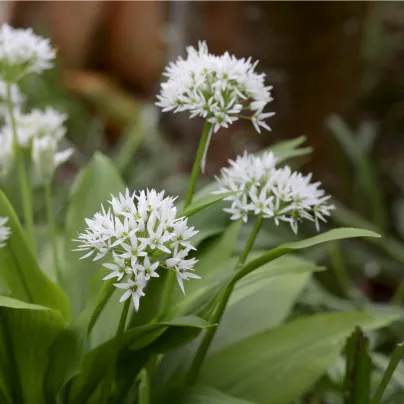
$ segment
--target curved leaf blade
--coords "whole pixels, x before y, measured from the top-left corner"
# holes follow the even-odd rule
[[[355,326],[359,326],[366,330],[382,327],[395,320],[395,316],[374,316],[369,314],[356,312],[322,314],[296,320],[265,333],[260,333],[238,342],[207,358],[200,377],[201,382],[240,398],[271,404],[286,404],[291,402],[302,394],[334,363],[343,345],[345,339],[353,330]],[[269,389],[267,384],[268,380],[272,381]]]
[[[3,293],[8,295],[13,298],[26,302],[45,306],[59,311],[67,320],[70,316],[70,303],[68,298],[60,286],[49,279],[41,270],[26,241],[22,227],[13,208],[2,191],[0,189],[0,216],[4,216],[9,218],[7,224],[11,229],[11,235],[7,242],[6,246],[0,249],[0,262],[1,266],[0,277],[0,287]]]
[[[48,365],[50,348],[55,339],[65,327],[66,323],[59,312],[42,306],[31,304],[11,298],[0,296],[0,342],[0,354],[2,358],[0,365],[0,378],[8,381],[7,383],[13,397],[13,402],[17,403],[24,402],[38,404],[46,403],[43,386],[46,370]]]

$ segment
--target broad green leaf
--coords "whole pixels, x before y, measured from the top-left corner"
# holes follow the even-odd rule
[[[189,217],[194,215],[199,212],[216,203],[221,201],[227,197],[232,196],[236,194],[235,192],[227,192],[229,193],[217,194],[213,194],[207,195],[201,198],[190,205],[182,212],[182,216],[186,216]],[[181,212],[181,209],[178,210]]]
[[[78,372],[84,356],[87,344],[87,336],[83,330],[87,327],[81,327],[74,321],[71,325],[60,332],[55,339],[49,349],[49,362],[44,379],[44,388],[47,399],[49,403],[56,401],[58,404],[63,402],[62,397],[62,390],[71,378]]]
[[[230,223],[226,230],[222,234],[221,236],[213,240],[205,248],[202,254],[198,254],[198,262],[195,267],[195,271],[204,279],[217,272],[227,263],[233,252],[237,241],[241,225],[241,221],[235,221]]]
[[[0,216],[4,216],[9,218],[7,224],[11,229],[11,235],[5,247],[0,249],[0,289],[2,293],[19,300],[44,306],[60,311],[65,318],[69,318],[70,314],[70,304],[68,298],[59,285],[55,284],[42,272],[29,247],[26,242],[22,227],[12,207],[2,191],[0,189]]]
[[[293,251],[310,247],[323,243],[336,240],[359,237],[380,237],[379,235],[371,231],[367,230],[351,228],[337,228],[329,231],[301,241],[286,243],[264,254],[260,257],[247,263],[234,277],[234,281],[240,279],[249,273],[269,262],[275,259]]]
[[[185,397],[184,404],[247,404],[255,404],[251,401],[248,401],[237,398],[224,393],[216,389],[210,387],[202,386],[197,386],[192,389],[190,393]]]
[[[318,269],[312,263],[296,257],[285,256],[270,263],[278,265],[278,269],[284,270],[285,274],[276,276],[267,265],[242,279],[236,286],[217,331],[209,352],[214,353],[242,339],[277,326],[283,322],[289,315],[297,299],[310,279],[311,271]],[[287,274],[300,269],[301,273]]]
[[[311,272],[323,269],[316,266],[309,261],[298,256],[288,255],[268,263],[244,278],[237,284],[208,353],[211,354],[241,339],[261,331],[265,331],[278,325],[288,316],[297,298],[306,285]],[[170,379],[174,376],[183,373],[188,368],[200,341],[196,340],[189,344],[164,358],[162,372],[165,378]],[[237,261],[236,257],[228,261],[227,265],[231,275]],[[196,313],[205,304],[202,299],[193,306]],[[206,287],[206,292],[211,291],[218,293],[217,288]],[[250,256],[254,257],[257,253],[253,252]]]
[[[112,314],[109,311],[114,308],[114,304],[119,305],[119,311],[122,306],[119,302],[117,296],[114,296],[115,289],[110,282],[105,282],[100,290],[98,285],[101,279],[107,271],[100,270],[96,274],[92,282],[87,303],[85,309],[74,319],[70,325],[59,334],[51,346],[50,355],[50,360],[45,379],[45,389],[50,400],[54,397],[60,399],[63,395],[63,389],[67,384],[79,371],[85,356],[91,348],[99,345],[115,335],[117,329],[110,326]],[[94,328],[95,323],[99,323],[103,327],[99,327],[92,333],[90,328]],[[107,303],[111,300],[111,303],[106,310]],[[112,318],[112,322],[116,319]]]
[[[280,247],[289,249],[294,250],[306,248],[330,241],[350,238],[363,237],[381,237],[376,233],[368,230],[353,228],[337,228],[304,240],[296,242],[287,243]]]
[[[115,195],[125,190],[125,186],[117,170],[110,159],[96,151],[91,161],[84,169],[80,171],[72,188],[66,215],[65,252],[62,268],[63,274],[62,283],[72,302],[72,310],[76,316],[84,307],[89,291],[91,280],[96,270],[100,267],[99,263],[93,261],[89,258],[84,260],[80,260],[82,253],[73,251],[77,247],[77,243],[72,240],[77,238],[77,234],[86,228],[85,218],[91,218],[96,212],[100,210],[102,203],[106,208],[112,194]],[[99,287],[103,284],[100,280]],[[113,323],[110,328],[114,328]]]
[[[99,311],[98,317],[89,335],[90,339],[89,340],[90,348],[94,348],[111,338],[115,335],[123,305],[119,301],[122,294],[121,290],[114,288],[109,291],[106,281],[102,281],[103,275],[106,271],[97,271],[92,282],[94,291],[99,291],[96,303],[87,304],[85,309],[83,312],[91,312],[92,315],[95,310]],[[88,328],[91,320],[88,320],[86,324]],[[108,292],[112,292],[109,298],[108,297]],[[99,289],[100,282],[103,286]],[[81,315],[86,316],[82,312]],[[93,322],[96,318],[92,318]]]
[[[130,365],[134,373],[131,377],[135,377],[151,354],[164,351],[164,344],[166,343],[164,335],[172,328],[177,328],[177,336],[182,342],[180,329],[196,329],[200,330],[209,326],[203,319],[192,316],[177,318],[170,321],[145,325],[128,330],[124,333],[122,346],[120,355],[124,362],[130,357]],[[71,403],[81,403],[86,402],[95,390],[99,382],[102,378],[106,370],[110,365],[111,358],[110,356],[114,346],[115,338],[113,338],[89,352],[85,359],[80,373],[72,382]],[[129,350],[135,351],[133,355],[130,354]]]
[[[60,313],[46,307],[27,303],[0,295],[0,355],[2,359],[0,363],[0,380],[5,380],[10,393],[13,398],[13,403],[23,403],[42,404],[46,402],[43,389],[44,377],[49,359],[49,350],[56,337],[65,328],[65,322]]]
[[[219,352],[207,358],[200,377],[200,382],[214,387],[239,398],[270,404],[288,404],[299,397],[334,363],[345,339],[357,325],[366,330],[382,327],[394,321],[396,317],[386,316],[373,316],[366,313],[354,312],[322,314],[296,320],[267,332],[255,335],[238,342]]]

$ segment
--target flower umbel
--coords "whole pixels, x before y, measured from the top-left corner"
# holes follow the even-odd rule
[[[208,120],[213,126],[213,131],[217,132],[221,127],[227,127],[240,118],[246,118],[251,120],[256,130],[260,133],[260,128],[270,130],[269,126],[265,123],[265,119],[275,114],[262,112],[267,104],[272,101],[270,91],[273,87],[265,85],[265,73],[258,74],[254,71],[258,62],[252,63],[250,59],[238,59],[227,52],[221,56],[216,56],[209,53],[207,45],[204,41],[199,43],[199,48],[187,47],[187,59],[180,58],[174,63],[170,63],[164,74],[169,79],[162,85],[157,104],[165,111],[172,111],[176,112],[189,111],[191,118],[199,116]]]
[[[231,220],[241,219],[246,223],[249,214],[260,215],[264,218],[272,218],[278,226],[280,221],[288,222],[295,234],[298,230],[298,223],[305,219],[315,222],[316,228],[319,232],[319,221],[326,222],[326,218],[335,207],[328,203],[330,198],[320,187],[321,182],[311,183],[311,174],[305,176],[298,172],[294,172],[287,166],[280,168],[276,168],[276,159],[272,152],[265,152],[262,156],[257,156],[246,153],[242,156],[238,156],[235,161],[229,161],[230,167],[221,169],[221,176],[217,178],[220,188],[216,193],[236,192],[237,193],[224,199],[231,201],[231,207],[224,210],[232,215]]]
[[[110,206],[107,210],[102,206],[101,211],[96,213],[92,219],[86,219],[87,229],[79,235],[76,241],[81,244],[76,251],[86,251],[84,258],[94,255],[94,260],[100,259],[112,253],[104,267],[111,271],[103,280],[116,278],[115,286],[126,291],[121,298],[121,302],[131,297],[137,311],[140,299],[144,295],[147,284],[153,278],[159,277],[159,270],[171,270],[176,272],[178,283],[184,292],[183,281],[192,278],[200,278],[193,272],[196,259],[186,259],[193,246],[189,241],[197,232],[193,227],[187,227],[187,218],[181,217],[177,218],[177,211],[172,197],[164,197],[164,192],[157,193],[154,189],[131,194],[127,188],[125,193],[112,198],[109,202]]]
[[[11,231],[10,229],[6,224],[8,220],[8,218],[6,217],[0,217],[0,248],[5,246],[6,244],[7,239],[10,237]]]
[[[35,35],[31,28],[25,29],[16,29],[11,27],[5,23],[0,29],[0,70],[2,79],[10,83],[16,82],[29,73],[40,73],[44,70],[51,68],[56,55],[55,51],[51,46],[49,39]]]
[[[58,151],[60,142],[65,135],[66,131],[64,124],[68,116],[49,107],[42,111],[36,108],[29,113],[24,113],[17,109],[14,113],[16,124],[16,129],[18,144],[21,148],[30,150],[35,175],[39,184],[49,184],[52,180],[54,174],[57,167],[67,161],[73,153],[73,149],[69,148],[63,151]],[[11,126],[10,117],[6,117],[7,124],[3,129],[0,136],[8,140],[13,139],[13,134]],[[4,163],[4,172],[9,164]]]

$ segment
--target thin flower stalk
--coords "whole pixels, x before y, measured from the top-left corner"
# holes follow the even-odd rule
[[[187,375],[187,384],[193,385],[197,379],[211,344],[216,334],[217,326],[215,327],[211,327],[206,330]],[[217,307],[213,314],[209,320],[210,324],[219,324],[222,318],[231,295],[237,282],[236,277],[224,290],[220,299]],[[259,216],[252,230],[245,246],[240,255],[237,263],[235,269],[236,270],[244,264],[252,248],[262,226],[263,222],[262,216]]]
[[[11,131],[13,136],[13,150],[16,157],[18,174],[23,207],[25,225],[27,230],[28,240],[34,255],[36,255],[36,247],[32,199],[32,191],[30,188],[27,173],[25,168],[24,157],[19,146],[18,137],[18,132],[14,112],[14,106],[12,96],[11,84],[7,84],[7,100]]]
[[[44,190],[46,213],[47,218],[49,233],[51,236],[52,251],[53,259],[53,264],[55,268],[56,274],[59,278],[59,261],[57,241],[57,233],[55,221],[55,216],[54,216],[52,199],[51,184],[44,184]]]

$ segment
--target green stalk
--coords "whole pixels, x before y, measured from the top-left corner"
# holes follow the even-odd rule
[[[35,229],[34,228],[33,211],[30,188],[26,171],[24,164],[24,157],[18,143],[17,127],[14,112],[14,108],[11,95],[11,84],[7,82],[7,105],[11,123],[11,127],[13,134],[13,145],[16,158],[20,189],[22,200],[25,226],[28,234],[28,240],[34,255],[36,256]]]
[[[139,379],[138,396],[139,404],[149,404],[150,402],[150,383],[148,373],[146,369],[142,369],[139,375]]]
[[[337,282],[344,297],[349,298],[350,296],[351,284],[344,261],[342,256],[339,242],[336,241],[329,244],[330,258]]]
[[[162,296],[159,303],[159,309],[156,317],[155,318],[156,321],[161,320],[163,319],[167,311],[167,307],[168,309],[170,304],[172,294],[172,290],[174,286],[175,282],[175,271],[169,270],[164,285]]]
[[[48,183],[44,185],[45,202],[47,219],[48,223],[49,232],[51,236],[52,247],[53,259],[53,263],[56,271],[57,279],[59,278],[59,263],[57,247],[57,235],[52,204],[51,184]]]
[[[202,132],[200,141],[195,159],[192,170],[190,180],[188,186],[186,197],[184,204],[183,209],[184,210],[191,204],[200,170],[201,168],[201,163],[204,156],[205,150],[208,145],[212,124],[206,120]],[[175,281],[175,271],[169,271],[166,281],[164,286],[163,295],[160,301],[160,305],[156,319],[161,319],[163,318],[169,304],[172,295],[172,291]]]
[[[262,226],[263,222],[263,218],[260,214],[257,219],[253,229],[252,230],[245,246],[240,255],[237,266],[243,265],[245,262],[251,249]]]
[[[129,297],[124,304],[116,334],[114,352],[113,350],[110,366],[107,370],[107,374],[103,384],[102,393],[102,403],[107,403],[111,392],[111,385],[113,384],[115,375],[115,368],[119,352],[120,346],[121,348],[122,339],[125,328],[126,323],[131,301],[133,300]]]
[[[117,279],[110,279],[106,281],[105,280],[102,286],[94,303],[95,307],[88,324],[88,330],[87,335],[90,335],[103,310],[104,309],[113,293],[117,289],[113,286]]]
[[[240,277],[235,277],[229,284],[224,291],[217,308],[209,320],[210,323],[217,326],[207,329],[200,344],[187,376],[186,383],[187,385],[191,385],[195,383],[197,379],[207,353],[216,333],[218,325],[222,318],[228,302],[236,284]],[[263,222],[262,216],[259,216],[244,248],[241,253],[237,264],[236,269],[245,262],[260,230]]]
[[[184,204],[184,209],[188,207],[191,204],[195,189],[197,181],[201,167],[201,163],[204,155],[205,150],[208,145],[209,136],[212,126],[213,125],[206,120],[203,129],[200,141],[194,163],[191,174],[190,180],[188,186],[186,197]]]
[[[404,343],[399,343],[396,347],[393,352],[386,370],[385,371],[382,379],[377,389],[371,402],[371,404],[381,404],[383,395],[394,372],[404,355]]]

